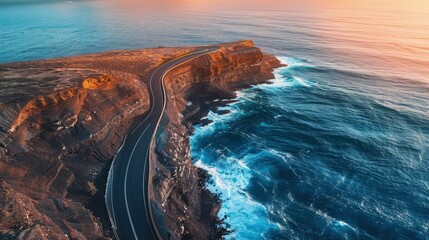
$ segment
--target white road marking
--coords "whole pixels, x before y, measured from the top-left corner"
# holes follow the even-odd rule
[[[116,223],[116,215],[114,209],[114,203],[113,205],[114,200],[113,195],[113,191],[110,191],[112,196],[111,199],[113,214],[113,222],[115,223],[111,225],[115,227],[115,229],[117,228]],[[125,139],[121,145],[117,152],[119,153],[122,149],[125,144],[126,140],[128,136],[128,134],[127,134],[124,139]],[[114,175],[113,170],[114,172],[113,167],[111,168],[111,172],[109,172],[108,178],[108,182],[111,176],[110,174]],[[117,157],[117,155],[116,154],[112,162],[112,163],[112,167],[114,163]],[[112,179],[112,188],[113,186],[113,177]],[[108,207],[107,209],[109,209]]]
[[[145,174],[144,174],[146,170],[146,165],[149,165],[145,163],[143,173],[143,182],[142,180],[143,188],[143,197],[144,207],[146,211],[146,199],[144,185],[145,187]],[[149,149],[148,147],[145,155],[145,160],[148,159],[149,151],[150,147]],[[152,222],[150,220],[148,214],[146,214],[146,216],[149,224],[150,223]],[[153,233],[152,228],[150,228],[152,232],[153,235]],[[151,207],[150,205],[149,208]],[[151,140],[152,142],[152,139]]]
[[[178,64],[174,65],[166,70],[163,75],[161,79],[161,87],[163,91],[163,108],[161,114],[161,115],[158,120],[157,124],[153,133],[152,133],[150,146],[149,146],[148,150],[152,148],[153,138],[158,128],[164,112],[165,110],[166,103],[167,99],[166,98],[166,94],[164,84],[164,78],[166,74],[173,69],[188,62],[200,57],[208,53],[213,53],[219,51],[219,49],[215,51],[208,52],[207,51],[210,49],[206,49],[205,50],[198,52],[202,54],[187,60]],[[149,212],[152,219],[152,210],[150,206],[149,208]],[[157,236],[160,236],[157,229],[154,230],[157,232]],[[144,184],[143,186],[143,194],[144,196]],[[149,177],[150,175],[150,167],[149,169]],[[205,54],[202,52],[207,52]],[[145,196],[142,197],[146,198],[145,197]]]
[[[152,82],[154,74],[161,68],[158,68],[154,70],[154,71],[151,75],[149,82],[150,93],[152,93],[152,106],[154,102],[154,96],[152,88]],[[149,113],[143,121],[133,130],[131,134],[135,134],[134,133],[147,119],[151,114],[153,111],[153,107],[151,107],[151,109]],[[172,61],[179,60],[177,59],[185,57],[192,54],[194,54],[201,53],[208,50],[209,49],[205,49],[205,50],[198,52],[193,52],[183,55],[178,58],[171,60]],[[166,65],[168,63],[167,61]],[[175,67],[175,65],[172,66]],[[162,78],[161,82],[163,80]],[[181,65],[180,63],[179,65]]]
[[[127,187],[127,181],[128,177],[127,177],[130,164],[132,157],[137,146],[141,139],[144,135],[147,130],[150,126],[150,124],[148,124],[148,125],[144,131],[139,138],[134,147],[132,151],[129,159],[128,162],[125,175],[124,190],[125,202],[128,216],[132,229],[134,235],[136,240],[138,240],[138,239],[134,226],[130,213],[129,206],[128,206]]]
[[[155,129],[151,137],[151,142],[149,148],[147,149],[145,159],[148,159],[149,149],[151,149],[154,135],[156,132],[162,117],[165,110],[166,102],[166,94],[164,85],[163,81],[166,74],[173,69],[188,62],[200,57],[205,54],[219,51],[219,49],[215,51],[205,52],[211,49],[207,49],[197,52],[192,52],[184,55],[171,61],[172,62],[181,58],[185,57],[189,55],[201,53],[201,55],[194,57],[180,63],[174,65],[166,69],[161,79],[161,87],[163,91],[163,106],[162,113],[158,121]],[[127,186],[127,178],[129,166],[136,147],[147,130],[151,124],[148,125],[139,138],[133,149],[127,165],[125,176],[124,189],[124,193],[127,212],[128,216],[135,238],[138,239],[130,213],[128,204],[127,191],[126,184]],[[119,239],[116,232],[116,218],[113,203],[113,196],[111,197],[113,216],[113,222],[111,218],[112,225],[114,226],[114,232],[115,236]],[[151,94],[152,92],[152,106],[153,106],[155,96],[154,96],[152,88],[152,82],[154,74],[161,69],[157,68],[153,72],[149,81],[150,89]],[[132,134],[147,120],[152,113],[154,108],[151,106],[151,111],[141,123],[133,130]],[[146,206],[146,198],[144,188],[143,190],[143,197],[145,208]],[[144,167],[143,178],[143,185],[145,180],[144,175],[145,170],[146,172],[146,163]],[[125,140],[121,147],[117,152],[121,151],[121,150],[125,143]],[[149,209],[152,219],[152,211],[149,205]],[[147,220],[150,222],[149,218],[146,213]],[[113,177],[112,179],[112,188],[113,186]],[[150,167],[149,169],[149,176],[150,174]],[[115,161],[116,155],[113,161]],[[110,179],[110,173],[108,177]],[[111,191],[111,195],[114,193]],[[125,139],[128,137],[126,135]],[[157,232],[158,236],[160,234]]]

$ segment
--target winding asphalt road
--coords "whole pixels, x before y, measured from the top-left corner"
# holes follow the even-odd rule
[[[163,82],[164,77],[170,70],[194,59],[209,53],[217,51],[218,47],[199,48],[193,52],[174,59],[162,65],[152,72],[148,83],[152,99],[150,112],[141,123],[132,130],[117,153],[110,168],[106,191],[105,200],[109,216],[116,239],[124,240],[141,239],[141,240],[162,239],[154,222],[152,212],[149,201],[150,171],[150,151],[152,142],[165,108],[166,100],[166,95]]]

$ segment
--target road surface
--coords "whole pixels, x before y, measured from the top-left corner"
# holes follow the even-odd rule
[[[210,47],[198,49],[191,53],[177,58],[165,63],[152,72],[148,83],[152,99],[150,112],[143,121],[128,134],[123,144],[116,155],[111,166],[107,183],[105,200],[109,216],[115,236],[121,240],[142,239],[140,240],[162,239],[154,223],[149,201],[150,150],[151,144],[165,108],[166,99],[163,81],[165,75],[172,69],[201,56],[218,50],[218,48]]]

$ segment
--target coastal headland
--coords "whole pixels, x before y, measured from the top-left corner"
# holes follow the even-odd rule
[[[112,160],[127,136],[149,114],[151,107],[150,75],[165,63],[196,51],[202,47],[161,47],[152,49],[117,51],[54,59],[26,62],[0,64],[0,239],[106,239],[113,236],[104,203],[104,189]],[[171,70],[164,77],[166,104],[150,153],[149,197],[157,226],[162,234],[181,239],[206,239],[224,234],[227,230],[222,227],[216,214],[221,204],[217,196],[204,188],[208,175],[193,165],[190,157],[189,136],[192,132],[192,124],[201,123],[201,118],[210,110],[215,111],[235,96],[233,91],[266,81],[273,78],[272,70],[282,64],[273,56],[265,54],[250,40],[209,46],[220,50],[202,55]]]

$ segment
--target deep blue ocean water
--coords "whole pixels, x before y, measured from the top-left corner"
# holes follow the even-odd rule
[[[338,239],[427,239],[429,235],[428,167],[429,125],[427,105],[421,108],[407,106],[418,98],[423,101],[429,101],[429,88],[423,84],[419,86],[401,85],[401,91],[406,91],[403,96],[387,92],[383,87],[372,86],[373,95],[365,91],[367,82],[384,81],[374,76],[358,77],[353,73],[342,70],[323,68],[301,59],[280,57],[289,67],[278,69],[273,84],[264,84],[238,92],[237,102],[225,108],[232,113],[224,115],[211,113],[206,117],[214,122],[206,126],[197,126],[195,135],[191,138],[193,155],[197,161],[196,165],[210,172],[213,176],[210,189],[221,193],[225,202],[221,210],[220,216],[227,215],[227,222],[238,230],[230,236],[235,239]],[[404,102],[394,101],[402,96]],[[414,96],[406,96],[412,92]]]
[[[100,1],[59,1],[54,3],[0,4],[0,62],[21,61],[65,56],[109,50],[216,43],[241,39],[253,39],[264,51],[274,54],[289,66],[276,70],[276,77],[272,82],[237,92],[237,102],[225,107],[230,113],[223,115],[211,113],[206,117],[214,122],[206,126],[196,126],[195,134],[191,138],[192,156],[197,166],[208,170],[212,177],[208,185],[213,192],[219,192],[224,203],[219,213],[235,231],[227,237],[235,239],[429,239],[429,8],[395,7],[392,2],[381,6],[341,5],[325,5],[312,1],[306,4],[275,0],[261,2],[216,0],[206,1]]]

